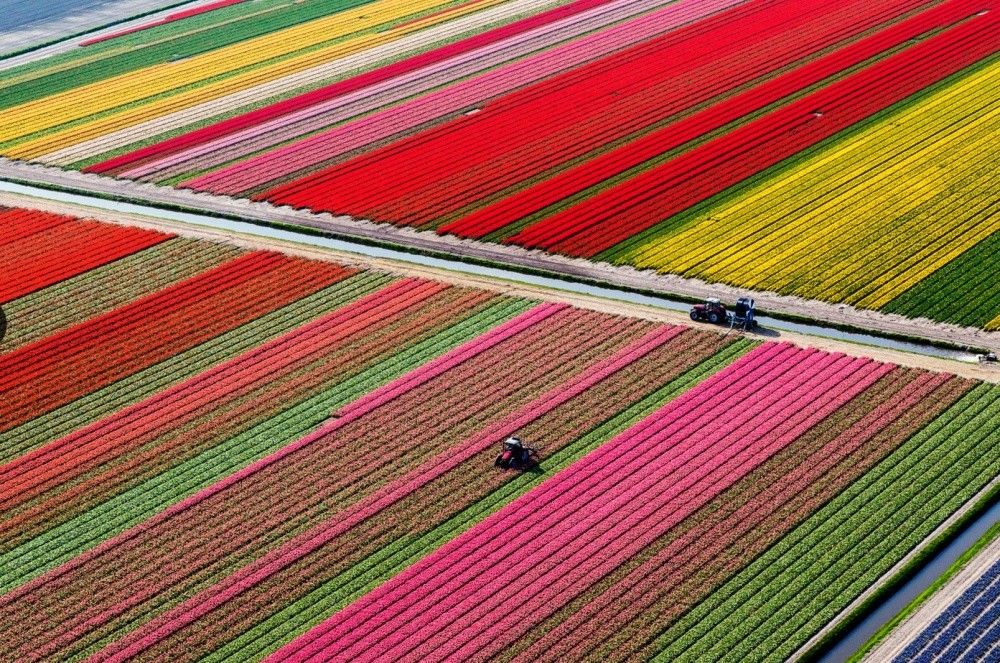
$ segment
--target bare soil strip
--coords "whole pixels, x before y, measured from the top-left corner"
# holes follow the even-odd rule
[[[878,645],[865,656],[864,661],[888,661],[894,658],[932,622],[942,612],[954,601],[990,567],[1000,559],[1000,538],[989,544],[972,559],[949,581],[926,600],[924,604],[902,622]]]
[[[619,287],[676,296],[700,298],[715,296],[732,301],[748,292],[734,287],[621,266],[602,264],[510,246],[479,242],[325,213],[321,214],[263,203],[59,169],[48,166],[0,158],[0,177],[58,186],[88,192],[116,196],[142,203],[178,206],[206,212],[313,228],[351,238],[389,243],[418,250],[447,254],[459,258],[470,258],[605,283]],[[899,335],[904,335],[973,348],[1000,350],[1000,333],[855,308],[844,304],[834,304],[768,292],[751,292],[759,308],[766,312],[790,315],[824,324],[841,325]]]
[[[277,250],[309,258],[334,261],[342,264],[374,269],[390,273],[438,280],[457,285],[477,288],[546,301],[564,302],[581,308],[675,324],[691,324],[684,313],[642,304],[623,302],[551,288],[393,260],[384,259],[309,245],[307,236],[302,243],[260,237],[250,234],[219,229],[213,229],[155,217],[112,211],[0,191],[0,205],[36,208],[58,213],[87,217],[115,223],[164,230],[185,236],[224,242],[244,248]],[[949,373],[1000,384],[1000,369],[924,355],[793,332],[768,330],[765,340],[785,340],[801,346],[871,358],[904,366]],[[705,325],[698,327],[725,333],[725,329]]]

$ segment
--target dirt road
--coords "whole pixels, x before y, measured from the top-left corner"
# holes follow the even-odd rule
[[[171,205],[268,222],[291,224],[318,229],[346,237],[380,241],[426,251],[543,271],[563,276],[602,282],[614,286],[676,296],[701,298],[715,296],[732,301],[747,292],[734,287],[625,267],[602,264],[515,247],[461,239],[324,213],[320,214],[262,203],[77,172],[0,158],[0,177],[50,184],[86,192],[109,194],[155,205]],[[945,342],[966,347],[1000,350],[1000,333],[890,314],[767,292],[752,292],[759,309],[765,312],[793,315],[826,324],[842,325]]]
[[[309,245],[305,242],[289,242],[242,233],[207,228],[156,217],[116,212],[0,191],[0,205],[30,207],[117,223],[168,230],[181,235],[225,242],[245,248],[279,250],[292,254],[404,275],[435,279],[458,285],[473,287],[541,300],[565,302],[578,307],[676,324],[688,324],[689,320],[684,313],[647,305],[619,301],[552,288],[485,277],[458,271],[377,258]],[[784,340],[803,346],[865,357],[906,366],[950,373],[994,383],[1000,383],[1000,369],[919,354],[792,332],[769,330],[766,336],[756,336],[765,340]],[[704,329],[717,329],[706,325]]]

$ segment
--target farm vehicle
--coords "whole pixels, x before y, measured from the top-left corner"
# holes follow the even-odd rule
[[[502,469],[527,470],[537,465],[538,457],[538,449],[525,445],[518,436],[512,436],[503,442],[501,450],[495,461],[495,466]]]
[[[724,324],[732,328],[739,328],[747,331],[756,329],[758,324],[755,318],[755,301],[749,297],[740,297],[731,311],[717,298],[707,298],[703,304],[692,305],[690,312],[690,319],[697,322],[708,322],[712,324]]]

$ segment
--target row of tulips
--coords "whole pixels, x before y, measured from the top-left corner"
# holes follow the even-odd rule
[[[41,212],[16,209],[4,209],[0,214],[0,221],[5,231],[0,240],[0,261],[8,273],[18,274],[18,278],[5,278],[0,285],[0,304],[4,304],[74,276],[168,240],[169,234],[132,228],[111,227],[90,221],[72,220],[68,217]]]
[[[530,247],[537,246],[583,256],[593,256],[821,140],[982,59],[994,50],[994,38],[1000,28],[992,12],[965,20],[917,44],[896,53],[667,162],[531,226],[509,238],[510,242]]]
[[[752,341],[632,318],[262,252],[205,249],[201,267],[123,302],[0,356],[12,400],[11,426],[0,434],[0,630],[12,658],[171,659],[347,658],[409,660],[496,655],[541,659],[719,655],[717,639],[749,657],[783,656],[899,559],[1000,471],[1000,460],[989,442],[1000,394],[988,385],[837,353]],[[491,467],[498,444],[512,433],[542,447],[539,472],[500,472]],[[204,242],[173,238],[95,272],[123,275],[160,249],[179,260]],[[86,273],[12,301],[49,301],[66,292],[93,293]],[[763,596],[772,596],[783,623],[770,621]],[[111,352],[121,358],[114,366],[90,364]],[[37,233],[74,224],[37,221]],[[823,604],[802,604],[815,593]]]
[[[7,396],[0,407],[1,427],[6,430],[129,374],[344,278],[352,272],[336,266],[317,268],[305,262],[270,253],[249,253],[115,310],[1,356],[2,376],[0,384]]]

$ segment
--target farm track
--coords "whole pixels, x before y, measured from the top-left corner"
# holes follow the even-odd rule
[[[642,291],[699,298],[714,296],[734,300],[746,291],[735,287],[646,271],[640,272],[628,266],[611,266],[524,250],[519,247],[493,245],[359,221],[199,193],[61,170],[40,165],[11,162],[0,158],[0,175],[28,181],[34,180],[79,191],[120,196],[128,199],[253,219],[280,224],[300,225],[345,237],[382,242],[434,253],[470,258],[598,282]],[[836,324],[972,347],[1000,348],[1000,333],[890,314],[769,293],[753,293],[760,308],[820,322]],[[86,206],[84,215],[125,224],[150,224],[154,227],[169,227],[172,223],[155,217],[126,214],[104,209]],[[20,194],[0,192],[0,204],[16,204],[20,200],[58,212],[81,213],[79,206],[45,199],[36,195],[25,198]],[[994,371],[947,362],[939,363],[931,358],[919,358],[920,365],[993,381],[1000,379]],[[228,233],[196,229],[182,223],[183,233],[226,238]],[[651,314],[649,307],[625,305],[624,311],[646,316]],[[903,353],[898,356],[884,355],[888,359],[913,366],[913,356]],[[354,255],[340,253],[338,260],[352,262],[359,259]],[[472,279],[479,287],[493,287],[488,279]],[[852,353],[852,343],[828,346]],[[244,240],[257,247],[266,246],[271,240]],[[284,250],[303,251],[302,246],[285,244]],[[395,271],[399,268],[389,261],[379,266]],[[869,348],[866,352],[879,354],[884,350]],[[679,322],[682,318],[671,314],[668,319]],[[441,271],[438,278],[455,278]],[[807,343],[820,343],[811,336]]]

